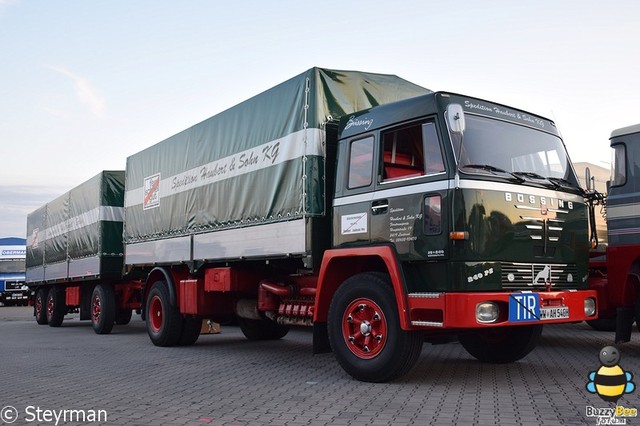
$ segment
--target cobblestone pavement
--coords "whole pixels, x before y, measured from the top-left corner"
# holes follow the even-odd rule
[[[357,382],[343,372],[331,354],[313,355],[311,351],[311,332],[305,329],[293,330],[281,341],[249,342],[236,326],[223,326],[221,334],[201,336],[193,347],[155,348],[147,336],[144,324],[137,315],[128,326],[116,326],[110,335],[96,335],[88,322],[69,315],[60,329],[36,325],[31,308],[0,307],[0,408],[4,407],[0,421],[13,419],[12,406],[18,411],[16,425],[56,424],[56,416],[67,410],[85,411],[85,422],[75,422],[79,417],[60,418],[57,424],[90,424],[91,414],[102,414],[102,424],[119,425],[491,425],[602,425],[602,419],[587,415],[587,407],[611,408],[616,406],[587,391],[589,373],[600,368],[598,355],[601,348],[611,343],[612,333],[595,332],[585,324],[546,326],[541,344],[525,359],[509,365],[490,365],[477,362],[457,343],[438,345],[425,344],[419,362],[409,375],[393,383],[375,384]],[[640,339],[636,334],[631,342],[619,346],[622,356],[619,365],[640,378]],[[640,408],[640,389],[621,396],[617,406]],[[618,418],[629,424],[640,424],[640,418]]]

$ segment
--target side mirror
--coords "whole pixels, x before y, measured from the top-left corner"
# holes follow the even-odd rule
[[[585,172],[585,184],[586,190],[591,191],[593,190],[592,179],[591,173],[589,167],[586,167]]]
[[[463,109],[461,105],[457,104],[450,104],[447,109],[446,114],[447,122],[449,126],[450,131],[453,133],[462,135],[465,130],[465,118]]]

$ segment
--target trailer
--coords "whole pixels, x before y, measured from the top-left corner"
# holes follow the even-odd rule
[[[587,288],[588,235],[585,201],[561,138],[551,120],[495,103],[447,92],[434,92],[392,75],[314,68],[127,158],[124,181],[123,270],[112,278],[67,276],[58,281],[45,279],[30,280],[29,269],[41,266],[27,262],[29,284],[44,290],[89,311],[92,322],[114,322],[114,308],[140,308],[151,340],[157,346],[191,345],[198,339],[203,318],[219,322],[236,320],[248,340],[281,339],[293,325],[313,327],[313,352],[333,351],[344,370],[359,381],[383,382],[402,376],[415,364],[424,342],[457,338],[472,356],[487,362],[513,362],[527,355],[538,342],[544,324],[572,322],[598,318],[595,292]],[[68,296],[70,288],[79,288],[80,295]],[[92,296],[83,304],[90,288]]]
[[[57,198],[28,215],[27,221],[26,280],[34,293],[34,314],[37,322],[55,327],[60,326],[68,312],[79,312],[81,320],[91,319],[94,330],[99,334],[106,334],[111,331],[114,324],[126,324],[131,320],[132,310],[141,310],[139,291],[143,283],[139,280],[123,278],[124,258],[122,238],[124,207],[124,171],[103,171],[89,180]]]
[[[614,130],[611,134],[610,143],[613,153],[611,179],[608,183],[608,193],[604,196],[592,190],[590,195],[590,202],[595,205],[599,204],[605,206],[608,244],[603,251],[593,251],[590,262],[590,287],[597,291],[600,305],[600,315],[597,321],[589,322],[594,328],[605,331],[615,331],[615,342],[621,343],[630,341],[634,320],[640,325],[640,217],[638,191],[640,187],[640,175],[636,167],[640,162],[640,124]]]

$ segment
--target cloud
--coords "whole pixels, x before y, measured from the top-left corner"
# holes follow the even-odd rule
[[[16,186],[0,185],[0,214],[0,238],[5,237],[25,237],[26,231],[26,223],[27,215],[43,205],[59,196],[68,189],[64,187],[50,186]]]
[[[18,0],[0,0],[0,8],[1,10],[4,6],[5,7],[9,6],[17,1]]]
[[[93,85],[90,81],[73,73],[65,68],[52,66],[46,66],[51,70],[63,75],[68,78],[73,82],[76,95],[81,103],[88,107],[93,114],[98,117],[102,117],[104,114],[106,103],[105,99]],[[1,1],[6,1],[8,0],[0,0]]]

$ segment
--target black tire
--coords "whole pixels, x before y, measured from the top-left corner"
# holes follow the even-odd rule
[[[51,287],[47,294],[46,314],[47,322],[50,327],[59,327],[62,323],[66,314],[65,295],[64,290],[57,289],[56,287]]]
[[[132,310],[130,309],[119,309],[116,311],[115,318],[115,323],[118,325],[127,325],[131,321],[132,315]]]
[[[238,323],[242,332],[247,339],[256,341],[265,340],[277,340],[283,338],[290,331],[288,326],[281,325],[269,320],[257,320],[241,318],[238,318]]]
[[[464,333],[459,335],[460,342],[470,355],[483,362],[498,364],[502,364],[514,362],[523,358],[534,349],[541,337],[543,326],[536,324],[537,325],[514,326],[490,328]]]
[[[599,331],[612,332],[616,331],[616,317],[611,318],[599,318],[594,320],[590,320],[586,321],[589,326],[595,330]]]
[[[188,317],[183,319],[183,326],[181,335],[177,345],[182,346],[191,346],[196,342],[199,337],[201,329],[202,324],[202,320],[198,318]]]
[[[638,292],[635,305],[634,308],[634,312],[635,320],[638,331],[640,331],[640,292]]]
[[[147,298],[145,311],[147,314],[146,324],[148,333],[151,340],[154,345],[164,347],[174,346],[178,344],[182,335],[183,325],[183,319],[177,307],[171,305],[169,295],[168,284],[163,281],[157,281],[152,285]]]
[[[386,382],[397,378],[405,374],[414,366],[420,355],[423,342],[423,334],[419,332],[402,330],[394,292],[387,275],[375,273],[363,273],[347,279],[338,289],[334,295],[330,305],[327,324],[329,341],[339,363],[346,372],[356,379],[367,382]],[[361,331],[368,327],[366,333]]]
[[[115,295],[113,289],[110,285],[104,285],[100,284],[95,286],[91,298],[91,320],[92,326],[96,334],[108,334],[112,331],[115,319],[116,311],[116,306]]]
[[[46,312],[47,300],[47,290],[41,286],[36,292],[35,296],[34,305],[34,315],[36,319],[37,324],[44,325],[48,324]]]

